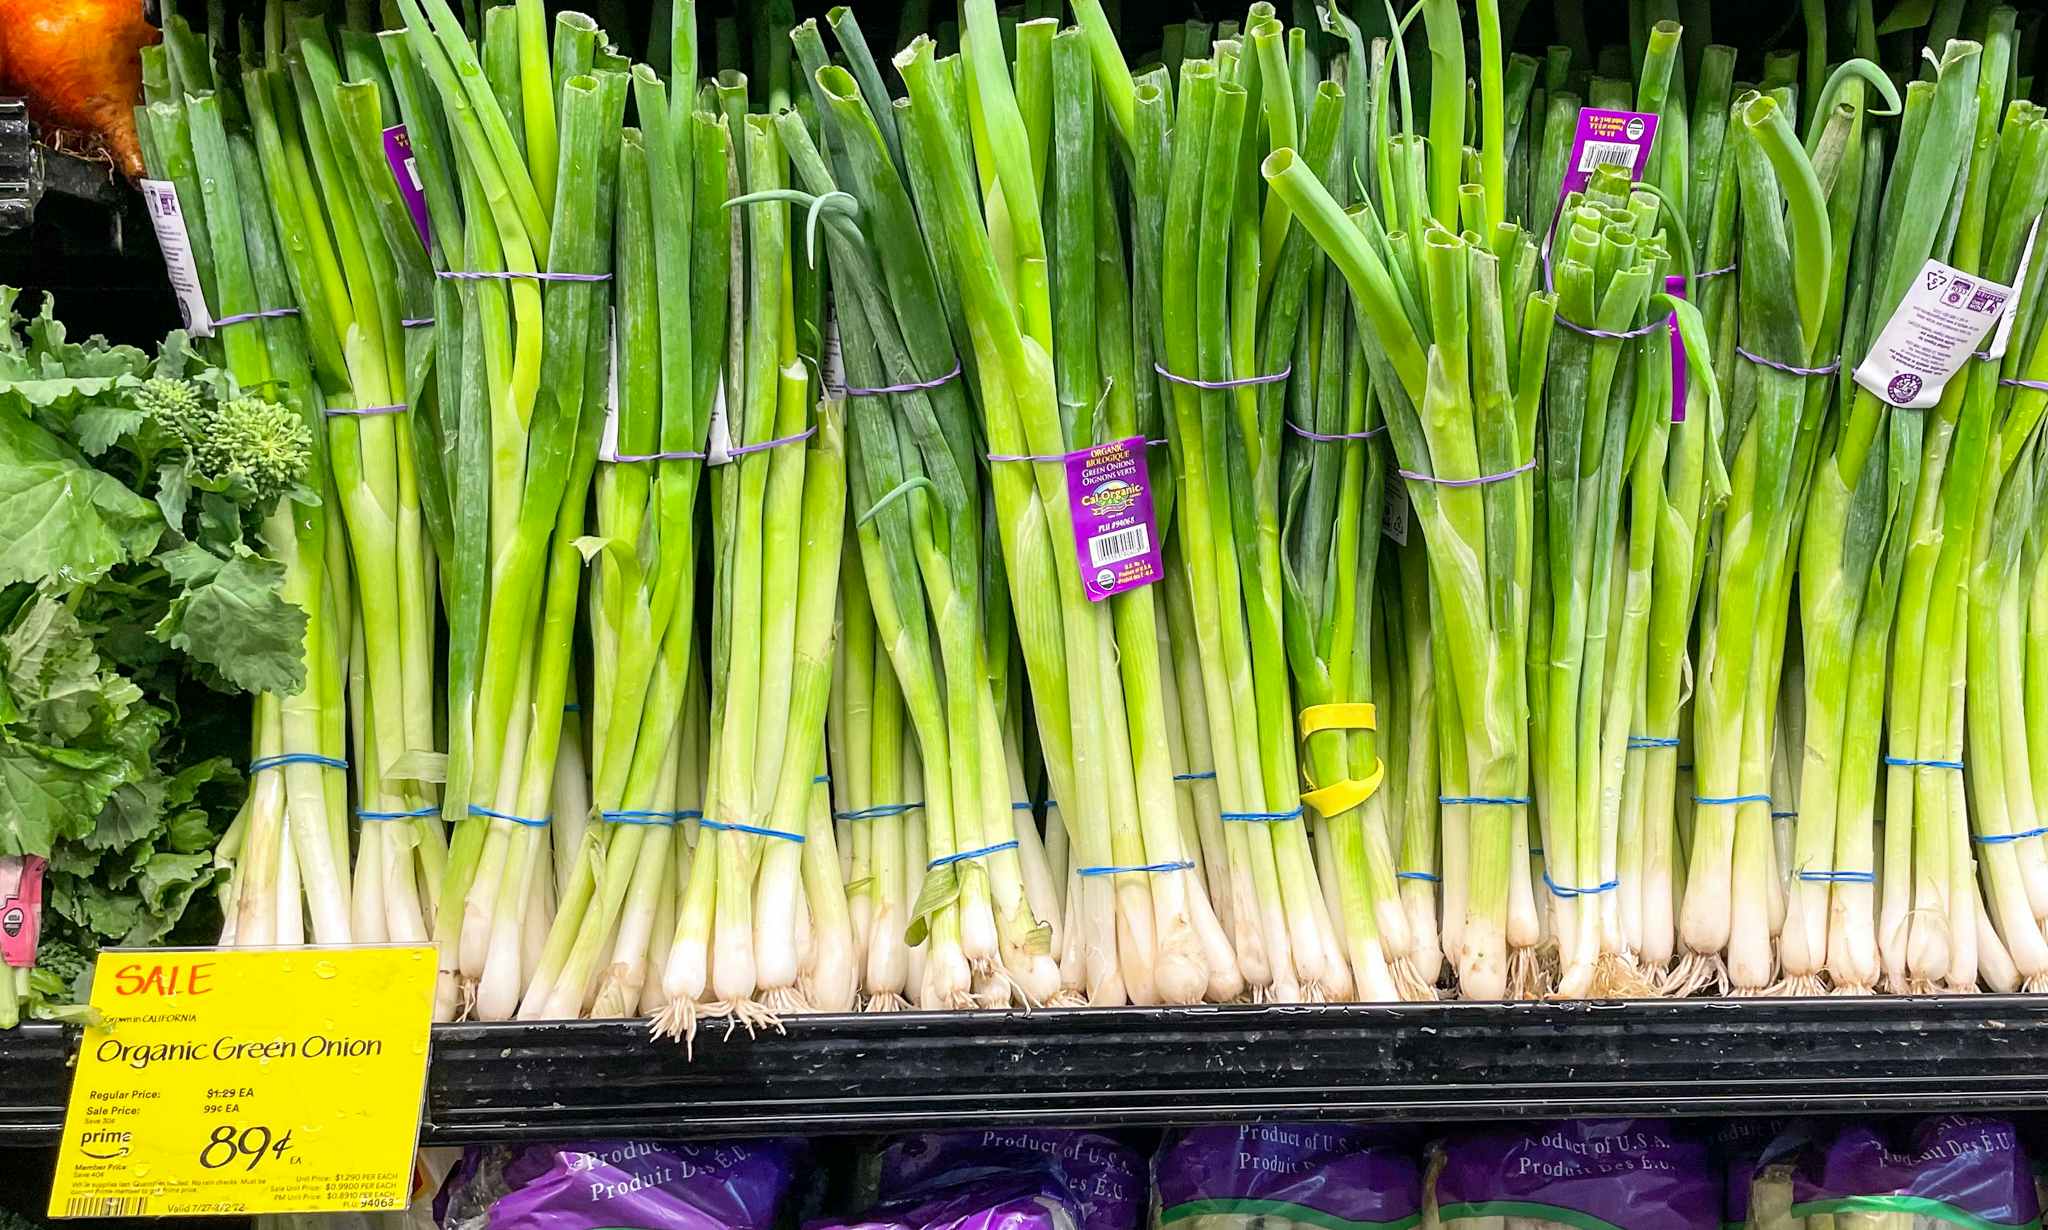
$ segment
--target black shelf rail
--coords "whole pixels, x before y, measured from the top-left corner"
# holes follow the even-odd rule
[[[951,1126],[1170,1124],[1282,1117],[1422,1121],[1635,1114],[1714,1115],[2048,1109],[2048,996],[1957,996],[1920,998],[1226,1007],[801,1017],[754,1036],[705,1028],[690,1054],[632,1022],[444,1025],[435,1027],[425,1137],[442,1144],[620,1135],[701,1137],[749,1134],[879,1132]],[[29,1025],[0,1037],[0,1145],[52,1145],[60,1128],[76,1031]]]

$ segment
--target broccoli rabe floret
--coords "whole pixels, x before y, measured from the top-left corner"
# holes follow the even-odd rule
[[[183,445],[197,476],[239,489],[238,497],[260,507],[287,493],[303,479],[310,463],[312,443],[310,431],[296,412],[270,399],[246,394],[214,399],[196,382],[177,378],[157,377],[144,382],[135,395],[136,405]]]
[[[244,395],[214,403],[203,417],[204,430],[189,441],[194,467],[213,479],[244,484],[257,505],[267,504],[291,490],[304,478],[310,461],[312,442],[309,429],[295,411],[268,399]]]

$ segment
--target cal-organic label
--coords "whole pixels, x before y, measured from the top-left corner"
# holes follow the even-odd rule
[[[409,1197],[426,1067],[436,962],[431,946],[101,952],[90,998],[97,1019],[84,1030],[49,1205],[52,1217],[243,1215],[403,1209]]]
[[[2003,313],[1993,335],[1991,343],[1986,349],[1987,357],[1994,360],[2002,360],[2009,346],[2011,333],[2018,314],[2016,309]],[[2030,266],[2040,228],[2040,219],[2038,215],[2031,226],[2014,279],[2013,286],[2023,294],[2028,284]]]
[[[168,280],[175,294],[186,329],[191,335],[205,337],[213,334],[213,318],[206,302],[193,255],[189,230],[174,183],[163,180],[142,179],[140,184],[153,228],[157,236],[164,261]]]
[[[1854,373],[1856,383],[1893,406],[1903,408],[1929,408],[1939,403],[1944,387],[1996,325],[2014,298],[2014,289],[1929,258]]]
[[[1654,114],[1583,107],[1579,112],[1570,159],[1561,189],[1560,201],[1572,192],[1585,190],[1598,166],[1617,166],[1627,172],[1631,180],[1639,180],[1647,167],[1649,153],[1655,138],[1659,117]]]
[[[1163,563],[1156,531],[1147,467],[1145,437],[1136,436],[1069,453],[1065,461],[1079,567],[1090,601],[1100,601],[1116,593],[1155,582],[1163,576]]]
[[[382,133],[385,155],[398,190],[408,209],[423,247],[431,247],[428,209],[406,125],[400,124],[384,129]]]

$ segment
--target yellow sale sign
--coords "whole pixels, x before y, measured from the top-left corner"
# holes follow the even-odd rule
[[[436,964],[431,946],[235,950],[113,950],[98,957],[91,998],[97,1019],[84,1032],[48,1211],[58,1217],[233,1215],[403,1209],[407,1204],[425,1079]]]

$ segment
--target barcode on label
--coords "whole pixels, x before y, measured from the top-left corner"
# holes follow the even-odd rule
[[[1088,542],[1091,566],[1099,567],[1146,554],[1150,548],[1148,529],[1144,524],[1137,524],[1121,530],[1091,538]]]
[[[65,1216],[73,1218],[86,1217],[106,1218],[147,1216],[149,1200],[146,1196],[122,1197],[102,1197],[78,1194],[67,1201]]]
[[[1640,147],[1630,142],[1612,142],[1588,140],[1583,143],[1580,162],[1577,171],[1589,172],[1599,165],[1612,165],[1633,171]]]

